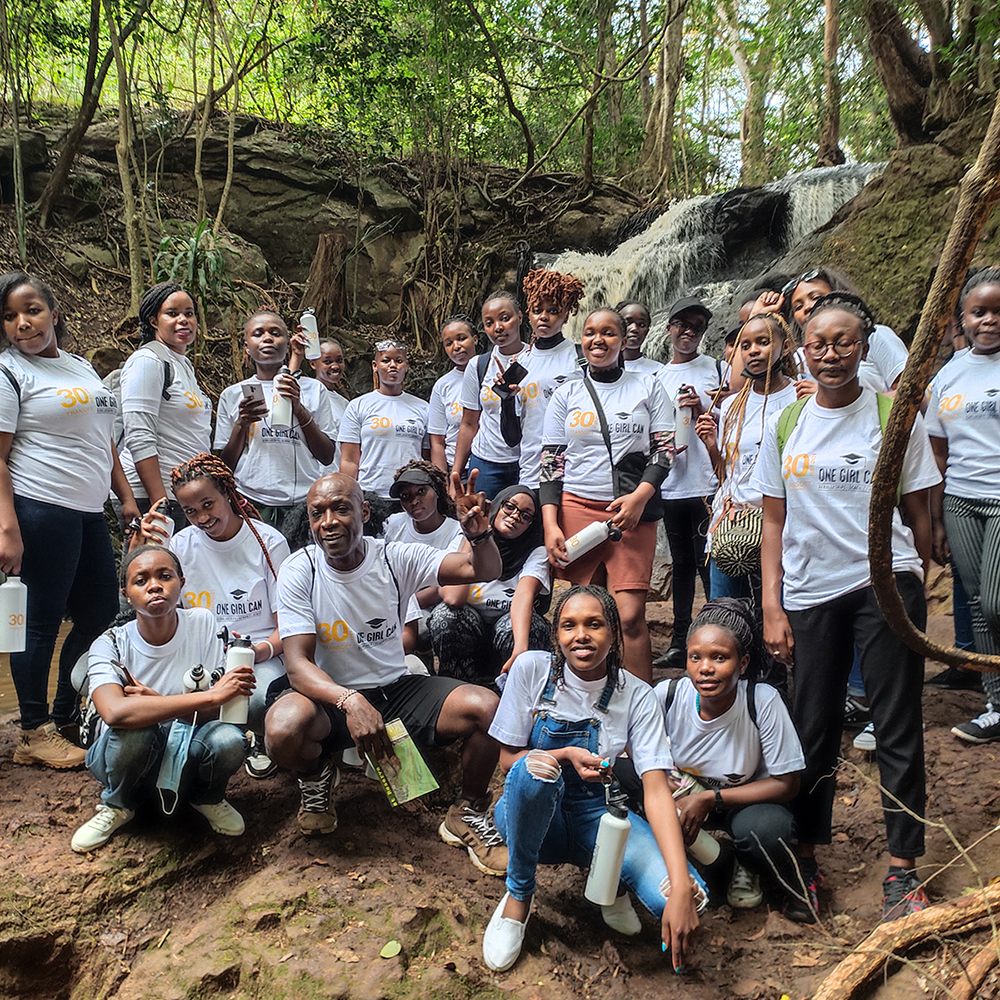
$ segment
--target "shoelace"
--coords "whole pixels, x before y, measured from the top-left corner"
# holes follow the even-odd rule
[[[754,877],[752,873],[741,865],[738,865],[730,884],[730,888],[735,891],[752,891],[754,888]]]
[[[110,807],[103,807],[90,822],[102,832],[107,832],[118,819],[117,813]]]
[[[488,812],[480,813],[470,809],[466,809],[463,814],[463,821],[476,832],[485,848],[502,845],[503,839],[492,820]]]
[[[987,704],[987,710],[978,717],[972,721],[982,728],[986,728],[997,725],[1000,721],[1000,714],[994,709],[992,704]]]
[[[325,768],[318,778],[309,780],[298,778],[302,799],[302,809],[306,812],[325,812],[328,806],[330,786],[333,773],[329,768]]]

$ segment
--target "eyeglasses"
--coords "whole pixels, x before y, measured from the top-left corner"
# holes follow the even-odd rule
[[[825,357],[831,347],[840,358],[848,358],[858,346],[861,341],[855,340],[837,340],[834,344],[821,341],[812,341],[803,345],[803,349],[810,358],[818,361]]]
[[[703,335],[706,331],[708,325],[701,325],[697,326],[687,321],[677,319],[669,320],[668,327],[673,328],[682,333],[686,332],[698,336]]]
[[[815,281],[821,275],[821,268],[814,268],[805,272],[797,278],[790,280],[781,290],[782,296],[787,298],[795,289],[799,283]]]
[[[503,512],[527,525],[531,524],[534,518],[534,513],[519,508],[512,500],[505,500],[500,505]]]

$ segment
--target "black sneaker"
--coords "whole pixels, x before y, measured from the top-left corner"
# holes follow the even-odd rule
[[[894,920],[922,910],[929,905],[929,900],[914,870],[890,867],[888,875],[883,882],[883,893],[882,922]]]
[[[978,671],[951,666],[926,680],[925,685],[944,689],[959,690],[982,690],[981,676]]]
[[[871,714],[869,706],[861,702],[852,696],[847,694],[843,724],[843,728],[865,728],[871,721]]]
[[[782,911],[785,918],[798,923],[818,923],[818,891],[824,883],[824,878],[814,858],[801,858],[798,863],[802,881],[790,891],[786,889],[786,900]]]
[[[678,647],[670,647],[666,652],[653,661],[652,666],[657,669],[685,669],[686,665],[686,650]]]
[[[968,742],[976,744],[983,744],[1000,740],[1000,714],[994,709],[993,705],[988,703],[985,712],[971,721],[959,724],[951,729],[952,734]]]

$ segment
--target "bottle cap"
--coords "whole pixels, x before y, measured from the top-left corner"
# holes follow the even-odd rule
[[[248,648],[252,645],[252,639],[248,636],[235,636],[232,640],[230,644],[232,646]]]

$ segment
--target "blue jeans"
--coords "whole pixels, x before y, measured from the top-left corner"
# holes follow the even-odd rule
[[[737,598],[753,597],[753,592],[750,577],[733,577],[720,570],[714,560],[710,560],[710,586],[712,598],[726,597]]]
[[[116,729],[108,727],[87,751],[86,766],[104,788],[101,796],[103,804],[120,809],[131,809],[154,788],[170,725],[169,721],[140,729]],[[191,803],[205,804],[222,802],[230,776],[243,764],[248,748],[241,728],[214,719],[195,728],[182,778],[181,790]]]
[[[20,577],[27,587],[26,651],[10,655],[11,672],[20,707],[22,729],[36,729],[49,721],[48,684],[50,666],[58,633],[64,616],[72,617],[73,624],[60,653],[58,683],[51,713],[60,724],[79,720],[78,696],[71,683],[72,667],[113,619],[118,611],[118,589],[111,539],[102,513],[86,513],[15,495],[14,507],[24,547]]]
[[[517,484],[519,475],[519,465],[517,461],[510,463],[495,463],[478,457],[472,454],[468,464],[469,469],[478,469],[476,489],[486,494],[487,498],[491,500],[503,489]]]

